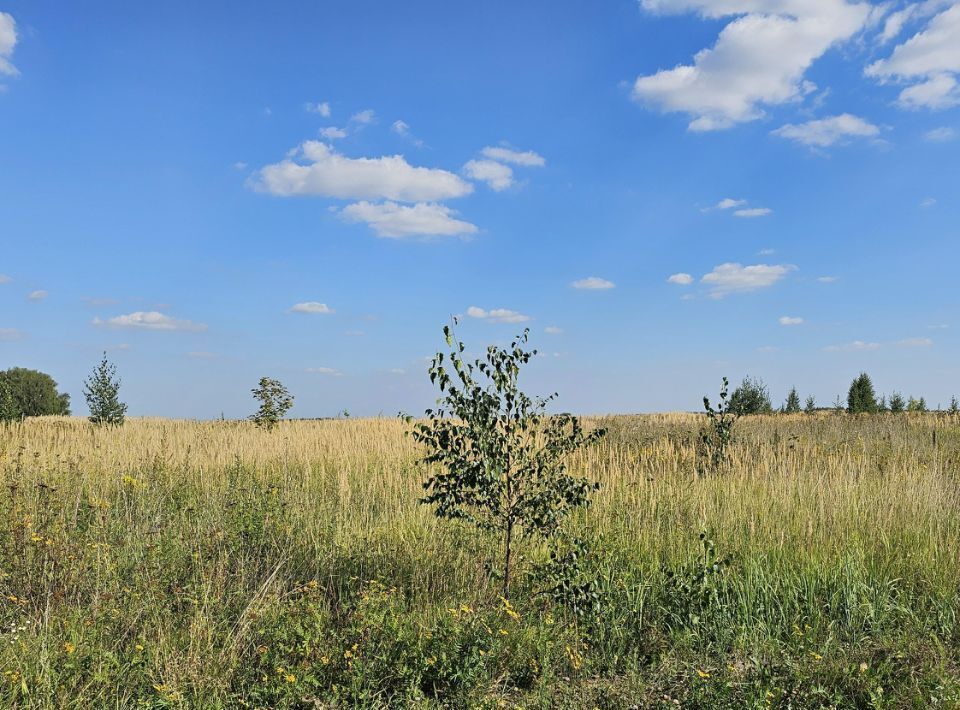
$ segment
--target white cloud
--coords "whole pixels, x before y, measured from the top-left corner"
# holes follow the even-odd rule
[[[953,140],[956,136],[955,130],[951,127],[939,127],[928,131],[924,135],[924,139],[930,142],[947,142]]]
[[[309,102],[305,104],[305,109],[309,112],[318,114],[326,118],[331,116],[331,109],[328,102],[311,103]]]
[[[35,290],[28,294],[27,298],[31,301],[40,301],[44,299],[49,295],[48,291],[40,289],[41,290]]]
[[[333,140],[345,138],[348,135],[345,129],[333,126],[321,128],[318,132],[320,136],[329,140]]]
[[[260,191],[282,196],[321,196],[345,199],[387,199],[407,202],[430,201],[458,197],[468,194],[473,190],[472,185],[453,173],[445,170],[412,166],[400,155],[371,158],[348,158],[321,141],[306,141],[287,158],[280,162],[262,167],[253,186]]]
[[[395,133],[399,135],[405,136],[409,134],[409,125],[405,121],[401,120],[396,120],[391,126],[391,130]]]
[[[342,373],[334,368],[324,367],[316,367],[306,368],[306,373],[321,374],[340,377]]]
[[[4,284],[12,282],[13,280],[11,277],[5,274],[0,273],[0,284]]]
[[[190,331],[197,332],[207,330],[207,325],[185,320],[180,320],[156,311],[138,311],[130,314],[115,316],[104,321],[98,318],[93,319],[94,325],[118,328],[124,328],[171,331]]]
[[[778,321],[780,325],[785,326],[790,326],[799,325],[804,323],[804,319],[801,317],[781,316]]]
[[[760,207],[761,208],[756,208],[738,209],[733,212],[734,216],[742,218],[756,218],[766,216],[772,213],[772,209]]]
[[[520,323],[529,321],[530,317],[513,310],[503,309],[493,309],[488,311],[484,309],[474,306],[470,306],[465,313],[469,317],[496,323]]]
[[[852,342],[838,345],[831,345],[822,349],[827,352],[852,352],[871,351],[879,349],[881,345],[875,342],[866,342],[857,340]]]
[[[880,129],[876,126],[854,115],[846,113],[840,115],[810,121],[800,124],[787,124],[773,131],[773,135],[793,140],[805,145],[821,148],[828,147],[850,138],[871,138],[879,135]]]
[[[633,88],[633,98],[666,112],[682,112],[691,115],[690,130],[698,131],[715,130],[764,117],[764,107],[798,100],[815,89],[811,82],[804,80],[804,74],[814,61],[835,45],[850,38],[866,24],[870,11],[868,3],[851,3],[844,0],[641,0],[642,6],[650,12],[668,14],[695,12],[710,20],[734,17],[721,30],[714,46],[697,52],[691,63],[637,78]]]
[[[693,276],[687,273],[679,272],[681,273],[676,273],[668,277],[667,282],[673,284],[685,286],[689,285],[693,283]]]
[[[748,266],[729,262],[717,266],[709,273],[703,276],[701,282],[711,285],[711,297],[716,298],[721,298],[734,293],[745,293],[772,286],[786,276],[794,267],[786,265],[774,265],[760,264]]]
[[[294,313],[311,314],[331,314],[336,311],[325,303],[310,301],[296,304],[290,308],[290,312]]]
[[[572,282],[571,286],[576,289],[585,290],[606,290],[615,288],[615,284],[611,281],[598,277],[592,276]]]
[[[936,198],[928,197],[921,201],[919,206],[922,208],[928,208],[934,206],[937,202]]]
[[[247,167],[247,163],[243,161],[237,161],[233,163],[233,168],[238,171],[244,171]]]
[[[24,336],[23,332],[16,329],[10,328],[0,328],[0,342],[11,342],[21,340]]]
[[[865,71],[866,75],[885,81],[914,82],[900,92],[898,101],[904,108],[921,108],[942,109],[960,104],[960,89],[955,75],[960,72],[960,3],[952,3],[947,9],[934,16],[924,28],[896,47],[889,57],[877,61],[868,66]],[[923,3],[921,9],[940,4]]]
[[[502,147],[488,147],[483,148],[481,152],[483,156],[492,160],[504,163],[509,163],[526,167],[541,167],[545,165],[545,159],[538,154],[532,151],[524,151],[522,152]]]
[[[717,203],[716,208],[721,210],[725,210],[737,207],[741,207],[747,204],[747,200],[745,199],[724,198],[719,202]]]
[[[544,328],[544,332],[548,334],[555,335],[563,334],[563,329],[559,327],[555,326],[548,326]]]
[[[17,38],[16,23],[13,17],[8,13],[0,12],[0,75],[15,77],[19,75],[19,71],[10,61],[15,47],[17,43]]]
[[[932,347],[934,343],[932,339],[924,337],[912,337],[914,338],[909,338],[898,341],[895,344],[900,347]]]
[[[472,179],[486,182],[494,191],[501,191],[513,185],[513,170],[508,166],[492,160],[470,160],[463,167],[465,174]]]
[[[400,205],[394,202],[374,203],[362,201],[347,206],[340,211],[341,217],[350,222],[363,222],[369,225],[379,237],[399,238],[411,236],[458,236],[477,233],[478,229],[474,224],[454,218],[455,211],[441,204],[420,202],[410,206]]]
[[[834,283],[838,281],[838,277],[834,276],[821,276],[817,278],[817,282],[824,283]]]
[[[351,116],[350,121],[364,125],[371,124],[375,119],[375,112],[371,109],[366,109]]]

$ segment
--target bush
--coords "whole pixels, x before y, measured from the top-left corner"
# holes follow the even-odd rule
[[[733,408],[732,399],[728,401],[728,380],[724,376],[716,410],[712,405],[708,397],[704,396],[703,403],[709,421],[708,425],[701,429],[699,437],[700,448],[707,458],[712,469],[716,470],[727,461],[727,448],[732,440],[732,431],[737,415]]]
[[[69,394],[57,392],[57,382],[49,375],[39,371],[17,367],[0,372],[0,378],[6,385],[16,408],[16,414],[14,418],[51,415],[70,415]]]
[[[859,413],[876,413],[878,410],[878,404],[873,385],[869,375],[862,372],[852,382],[849,389],[847,399],[847,411],[854,414]]]
[[[772,413],[773,409],[768,389],[762,379],[746,376],[730,397],[730,409],[737,416]]]

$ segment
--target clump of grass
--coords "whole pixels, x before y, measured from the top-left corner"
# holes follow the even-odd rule
[[[530,571],[549,563],[548,551],[533,541],[520,550],[518,588],[506,603],[488,565],[495,544],[469,528],[441,523],[419,502],[423,471],[406,423],[387,419],[281,423],[272,433],[245,423],[132,419],[122,428],[96,428],[78,418],[36,419],[0,431],[0,705],[16,707],[172,707],[433,706],[618,707],[632,705],[846,707],[952,706],[960,702],[960,627],[957,616],[960,581],[960,420],[952,416],[912,415],[848,419],[817,414],[741,419],[722,476],[697,477],[697,435],[704,418],[693,415],[606,418],[584,424],[609,429],[602,443],[569,456],[569,470],[602,483],[588,515],[574,515],[569,533],[588,547],[577,575],[600,603],[544,593]],[[704,550],[703,529],[715,547]]]

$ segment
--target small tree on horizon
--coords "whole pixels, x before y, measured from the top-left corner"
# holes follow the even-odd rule
[[[955,395],[952,395],[950,401],[949,410],[948,408],[949,413],[954,414],[960,413],[960,403]]]
[[[125,403],[120,402],[118,395],[121,381],[116,375],[117,370],[116,365],[110,363],[107,358],[106,352],[104,352],[102,361],[85,381],[83,391],[90,413],[88,420],[97,425],[120,425],[124,423],[127,407]]]
[[[804,409],[806,414],[811,414],[815,413],[816,409],[816,402],[814,397],[815,396],[811,395],[806,398]]]
[[[901,393],[895,391],[891,394],[888,405],[888,408],[891,413],[901,413],[905,411],[906,407],[906,403]]]
[[[520,369],[536,355],[536,350],[525,350],[529,329],[514,339],[508,348],[489,346],[484,357],[470,363],[464,361],[465,344],[454,339],[453,331],[448,325],[443,330],[449,353],[437,352],[429,368],[430,382],[439,386],[441,396],[439,408],[426,410],[427,422],[415,424],[412,434],[414,440],[426,447],[425,463],[439,466],[423,484],[427,495],[420,502],[433,506],[436,517],[463,521],[500,537],[502,545],[502,595],[508,598],[514,549],[517,540],[526,535],[537,535],[548,540],[554,537],[565,517],[575,509],[589,504],[589,496],[599,485],[566,473],[566,456],[604,435],[602,428],[586,434],[578,418],[569,414],[547,415],[545,406],[557,396],[533,399],[520,390],[518,380]]]
[[[928,412],[928,407],[924,397],[920,397],[919,399],[915,399],[911,396],[908,401],[907,406],[907,412]]]
[[[783,412],[787,414],[799,413],[801,409],[800,399],[796,387],[792,387],[783,406]]]
[[[762,379],[746,376],[730,396],[729,405],[732,412],[738,416],[757,414],[767,414],[772,413],[773,409],[768,389]]]
[[[259,427],[271,430],[276,427],[287,412],[292,408],[294,399],[284,385],[278,380],[266,377],[261,377],[257,387],[251,390],[252,395],[260,404],[259,410],[248,418]]]
[[[861,413],[876,413],[878,409],[878,403],[872,382],[869,376],[865,372],[861,372],[852,382],[849,389],[847,399],[847,411],[854,414]]]

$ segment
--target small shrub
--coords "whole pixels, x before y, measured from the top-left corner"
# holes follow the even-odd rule
[[[711,469],[716,470],[727,461],[728,455],[727,449],[732,440],[733,427],[738,416],[733,407],[732,399],[728,400],[728,379],[724,376],[722,383],[718,404],[716,409],[712,406],[708,397],[704,395],[703,402],[708,419],[708,424],[701,429],[699,437],[700,450],[703,455],[700,460],[705,458],[708,462]]]
[[[294,398],[290,395],[287,389],[280,381],[262,376],[257,387],[251,390],[255,399],[261,403],[257,412],[249,417],[258,427],[265,428],[269,430],[275,428],[286,413],[293,405]]]

